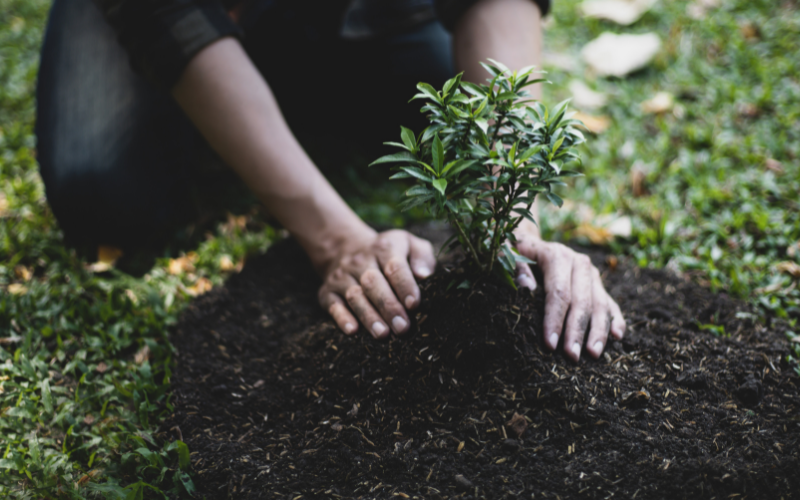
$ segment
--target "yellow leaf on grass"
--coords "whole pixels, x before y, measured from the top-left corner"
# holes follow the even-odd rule
[[[13,283],[7,286],[7,290],[9,294],[15,295],[19,295],[26,294],[28,290],[27,286],[17,283]]]
[[[573,231],[573,235],[585,237],[590,240],[592,244],[604,246],[611,242],[615,238],[611,231],[605,228],[592,226],[591,224],[586,223],[582,223]]]
[[[235,266],[230,256],[226,255],[222,255],[219,260],[219,266],[220,270],[224,272],[228,272],[234,270]]]
[[[97,262],[91,264],[86,268],[93,272],[105,272],[113,268],[117,260],[123,255],[123,251],[118,248],[110,246],[101,245],[98,248]]]
[[[674,105],[674,98],[672,94],[663,91],[657,93],[655,96],[648,100],[641,103],[641,108],[643,112],[651,114],[661,114],[670,111]]]
[[[204,277],[199,277],[195,284],[187,288],[186,291],[190,296],[196,296],[201,295],[211,290],[213,286],[210,280]]]
[[[779,262],[776,266],[776,270],[780,272],[784,272],[789,274],[795,278],[800,278],[800,265],[794,262],[790,261]]]
[[[584,0],[580,7],[584,15],[588,17],[606,19],[621,25],[629,25],[635,22],[656,3],[657,0]]]
[[[607,130],[611,124],[611,120],[606,116],[595,116],[580,112],[577,112],[571,117],[582,122],[585,129],[595,134],[600,134]]]
[[[656,33],[635,34],[617,34],[606,32],[584,46],[581,52],[583,59],[599,76],[610,76],[623,77],[648,65],[660,50],[662,45],[660,37]]]
[[[24,265],[17,265],[14,269],[15,274],[17,278],[25,282],[29,281],[32,277],[32,271]]]
[[[196,262],[198,255],[194,252],[190,252],[185,255],[177,258],[169,260],[168,268],[168,272],[173,275],[178,275],[187,272],[194,272],[195,270],[194,262]]]
[[[8,214],[9,204],[7,199],[4,193],[0,192],[0,217],[4,217]]]

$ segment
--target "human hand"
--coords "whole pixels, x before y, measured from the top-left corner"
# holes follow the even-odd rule
[[[579,361],[584,341],[584,337],[588,329],[587,350],[592,357],[599,358],[607,344],[609,331],[616,340],[623,338],[626,328],[626,323],[618,305],[608,294],[603,286],[599,271],[591,262],[588,256],[578,253],[559,243],[543,241],[537,234],[523,232],[516,234],[518,240],[516,247],[521,254],[537,263],[543,272],[546,297],[545,305],[544,334],[545,344],[552,350],[556,350],[562,331],[564,332],[564,352],[575,362]],[[517,286],[535,289],[537,284],[528,264],[520,264],[517,269]]]
[[[318,295],[320,305],[330,313],[341,330],[348,334],[357,332],[360,321],[375,338],[383,338],[389,335],[389,325],[396,334],[402,334],[408,330],[410,323],[406,310],[416,309],[420,302],[420,291],[415,278],[423,279],[431,275],[436,265],[436,261],[432,245],[427,241],[401,230],[391,230],[349,243],[324,272],[324,283],[320,289]]]

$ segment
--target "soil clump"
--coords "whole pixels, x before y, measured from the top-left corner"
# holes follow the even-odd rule
[[[792,498],[800,494],[800,433],[798,377],[786,363],[787,342],[782,331],[753,322],[745,306],[723,294],[714,294],[667,272],[634,267],[596,252],[590,255],[603,274],[605,285],[625,313],[629,328],[624,340],[611,342],[599,361],[584,355],[578,365],[544,348],[540,335],[544,304],[542,287],[532,294],[485,282],[466,289],[458,287],[464,277],[447,264],[422,285],[424,302],[415,314],[410,334],[378,342],[362,331],[353,336],[344,336],[316,303],[318,280],[298,246],[288,241],[253,259],[224,285],[193,302],[171,335],[179,354],[172,382],[174,411],[161,430],[173,440],[180,434],[192,452],[195,485],[201,498],[578,498]]]

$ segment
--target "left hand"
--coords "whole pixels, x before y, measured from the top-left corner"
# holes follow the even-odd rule
[[[592,357],[599,359],[607,343],[609,332],[617,341],[624,336],[626,324],[618,304],[609,296],[604,287],[598,270],[587,256],[576,252],[560,243],[546,242],[533,232],[518,231],[516,248],[521,254],[537,263],[543,273],[546,296],[544,326],[544,342],[552,351],[557,348],[562,331],[564,335],[563,347],[566,355],[576,362],[580,359],[586,333],[588,331],[586,349]],[[517,268],[516,282],[520,287],[536,288],[535,278],[528,264],[520,264]]]

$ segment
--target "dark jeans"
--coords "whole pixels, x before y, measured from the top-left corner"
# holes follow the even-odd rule
[[[178,224],[187,222],[196,212],[194,190],[220,162],[169,94],[131,71],[127,56],[91,0],[54,0],[43,45],[37,92],[37,120],[38,158],[48,200],[68,242],[81,245],[111,244],[127,248],[150,244],[166,237]],[[417,101],[407,104],[420,80],[439,86],[453,73],[449,34],[437,23],[429,23],[410,32],[357,42],[339,38],[339,20],[298,15],[288,0],[275,2],[271,9],[241,20],[246,29],[244,47],[274,92],[292,130],[311,151],[319,151],[322,163],[340,161],[344,152],[360,146],[370,156],[381,142],[398,139],[400,124],[419,130],[424,126]]]

